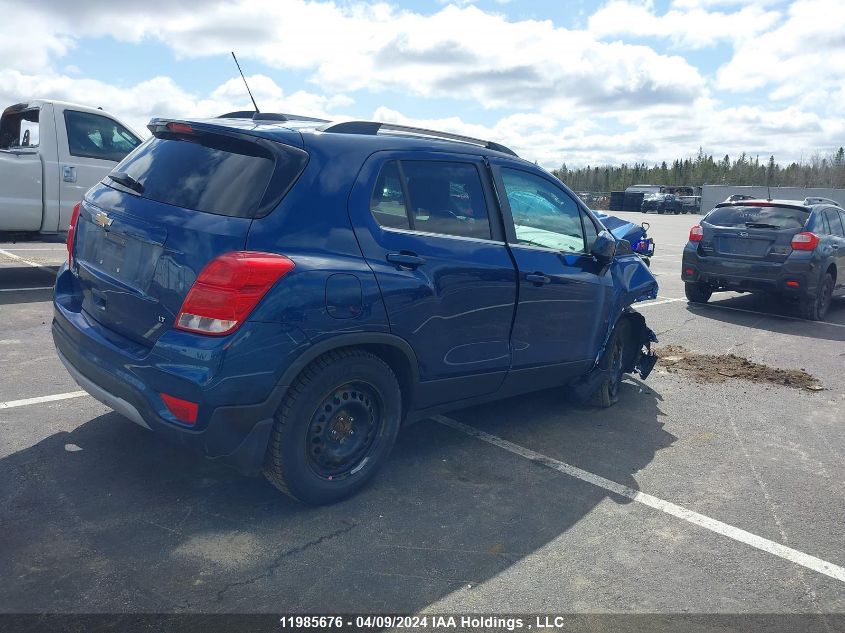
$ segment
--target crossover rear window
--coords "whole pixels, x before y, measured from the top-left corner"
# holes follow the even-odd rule
[[[789,207],[769,206],[733,206],[729,207],[718,207],[705,217],[705,221],[714,226],[753,228],[753,225],[761,225],[761,228],[794,229],[801,229],[808,219],[809,211]]]
[[[297,178],[308,160],[305,152],[278,144],[278,149],[269,150],[269,142],[254,141],[217,134],[197,132],[184,136],[165,134],[151,138],[112,171],[110,178],[120,184],[131,183],[130,188],[145,198],[202,212],[228,216],[252,218],[264,215],[276,204]]]

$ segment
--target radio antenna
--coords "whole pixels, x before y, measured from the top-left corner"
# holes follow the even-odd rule
[[[256,115],[257,114],[261,113],[257,105],[249,87],[235,54],[232,50],[231,54],[234,60],[242,78],[246,87],[247,91],[254,106]]]

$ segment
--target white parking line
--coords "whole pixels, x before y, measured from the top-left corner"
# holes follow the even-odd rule
[[[38,397],[23,399],[4,402],[0,402],[0,409],[6,409],[32,405],[47,402],[58,401],[62,400],[87,396],[87,392],[81,390],[77,391]]]
[[[559,461],[452,419],[441,415],[436,415],[431,418],[444,425],[520,456],[534,462],[663,512],[721,535],[763,551],[845,583],[845,568],[738,528],[672,503],[644,493],[566,463]]]
[[[56,271],[49,267],[30,260],[24,258],[6,250],[0,249],[0,255],[4,255],[13,259],[21,262],[33,267],[35,267],[46,271],[55,276]]]
[[[636,309],[669,303],[682,301],[686,301],[686,299],[672,298],[668,298],[658,297],[657,299],[648,302],[638,303],[633,304],[632,307]]]
[[[9,247],[5,247],[4,250],[11,252],[46,252],[50,253],[55,252],[62,254],[66,252],[66,246],[57,244],[55,248],[25,248]]]
[[[36,287],[14,288],[0,288],[0,292],[12,292],[25,291],[48,290],[52,290],[53,286],[48,286],[44,287]]]

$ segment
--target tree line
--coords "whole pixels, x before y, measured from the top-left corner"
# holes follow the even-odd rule
[[[791,163],[784,166],[776,162],[773,155],[761,162],[759,155],[752,158],[745,152],[733,160],[727,155],[718,160],[712,155],[705,154],[701,148],[695,158],[676,159],[669,164],[664,161],[658,165],[643,163],[581,167],[570,170],[565,164],[551,172],[575,191],[605,192],[620,191],[635,184],[674,185],[698,186],[709,184],[845,188],[845,149],[841,147],[835,152],[826,156],[816,153],[810,159]]]

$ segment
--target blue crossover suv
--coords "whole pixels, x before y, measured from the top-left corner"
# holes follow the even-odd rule
[[[657,282],[627,242],[614,238],[564,184],[500,144],[437,132],[363,121],[333,123],[289,115],[236,115],[208,120],[151,120],[152,136],[124,160],[76,206],[68,235],[68,262],[60,269],[55,288],[53,334],[58,354],[76,381],[90,394],[138,424],[248,473],[263,473],[280,490],[306,503],[328,503],[361,489],[387,458],[401,425],[449,409],[554,387],[606,407],[615,402],[623,373],[648,375],[656,359],[649,345],[656,338],[630,304],[657,296]]]

